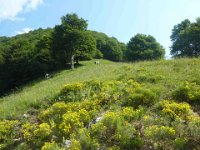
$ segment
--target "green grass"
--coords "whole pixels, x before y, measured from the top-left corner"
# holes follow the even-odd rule
[[[65,85],[63,84],[78,82],[95,79],[96,80],[107,80],[112,79],[117,77],[114,71],[119,69],[123,66],[125,66],[128,64],[120,63],[116,63],[104,60],[102,60],[100,65],[96,65],[95,66],[94,61],[89,61],[81,62],[82,66],[76,69],[72,70],[68,70],[60,71],[62,72],[56,74],[51,78],[47,80],[45,79],[42,81],[36,82],[31,86],[24,87],[20,92],[17,92],[4,97],[0,99],[0,119],[11,118],[15,118],[25,113],[30,110],[34,107],[38,108],[38,107],[42,106],[44,102],[55,97],[63,87]]]
[[[102,60],[100,65],[95,65],[94,61],[90,61],[80,62],[84,65],[74,70],[65,70],[60,72],[56,74],[51,78],[47,80],[43,80],[35,83],[31,85],[25,87],[20,91],[1,98],[0,101],[0,119],[13,119],[33,109],[33,108],[38,109],[44,105],[46,101],[53,99],[59,92],[63,87],[63,85],[69,83],[80,82],[90,80],[99,80],[104,81],[116,79],[127,78],[131,78],[139,82],[145,86],[160,92],[161,98],[164,99],[171,99],[171,94],[174,89],[181,84],[187,81],[200,85],[200,59],[190,59],[184,58],[184,59],[152,61],[132,63],[118,63]]]

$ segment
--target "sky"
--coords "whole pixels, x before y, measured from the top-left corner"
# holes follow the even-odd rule
[[[166,57],[169,57],[171,44],[170,37],[173,26],[188,18],[193,23],[197,17],[200,17],[200,0],[0,0],[0,36],[13,36],[19,34],[26,33],[32,30],[40,28],[54,27],[56,25],[60,24],[60,18],[69,13],[74,13],[88,21],[88,29],[105,33],[109,36],[116,37],[120,41],[126,43],[134,36],[138,33],[150,35],[154,36],[159,43],[166,49]]]

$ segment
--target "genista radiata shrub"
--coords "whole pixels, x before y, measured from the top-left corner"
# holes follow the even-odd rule
[[[186,149],[190,148],[195,149],[199,148],[200,132],[200,118],[197,114],[193,112],[192,107],[187,102],[177,102],[173,100],[162,100],[159,96],[159,92],[154,89],[148,88],[132,79],[124,79],[117,81],[109,81],[105,82],[95,81],[80,82],[72,84],[65,85],[58,95],[53,99],[49,101],[49,107],[39,111],[35,119],[31,118],[25,118],[21,121],[9,120],[0,121],[0,149],[36,149],[49,150],[53,149],[57,150],[70,149],[70,150],[89,149],[93,150],[100,149],[120,149],[124,150],[131,149],[135,150],[142,149]],[[173,93],[177,94],[178,89]]]

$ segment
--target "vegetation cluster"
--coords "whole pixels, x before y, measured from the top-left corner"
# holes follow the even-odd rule
[[[4,120],[0,121],[0,149],[14,149],[18,150],[25,149],[34,149],[39,148],[43,150],[58,149],[69,149],[71,150],[86,149],[133,149],[198,149],[200,137],[200,117],[192,110],[193,106],[186,101],[178,102],[174,100],[162,100],[160,91],[153,88],[147,88],[144,83],[140,83],[133,80],[134,79],[125,79],[106,82],[97,81],[93,80],[84,82],[79,82],[72,84],[66,84],[55,98],[48,101],[48,107],[40,110],[36,116],[27,115],[19,120]],[[174,91],[172,96],[179,95],[185,95],[184,89],[182,92],[179,87]]]

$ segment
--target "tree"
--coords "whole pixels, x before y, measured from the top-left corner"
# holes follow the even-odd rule
[[[55,56],[56,60],[62,64],[70,63],[73,58],[76,60],[77,64],[78,63],[80,59],[90,59],[93,57],[96,50],[96,45],[94,37],[90,35],[90,33],[86,31],[87,29],[87,21],[83,19],[78,17],[76,14],[66,14],[68,15],[62,17],[61,20],[61,25],[59,25],[54,28],[53,37],[53,53]]]
[[[125,53],[126,53],[126,57],[128,61],[148,60],[153,60],[160,59],[164,57],[165,51],[163,47],[159,44],[153,36],[147,35],[149,36],[142,34],[138,34],[132,38],[131,39],[127,45],[127,49]]]
[[[69,32],[68,35],[68,42],[66,44],[68,48],[68,54],[70,54],[70,58],[72,56],[74,56],[74,59],[78,65],[79,60],[85,60],[92,59],[95,54],[96,48],[96,42],[94,38],[91,34],[86,31],[72,30],[74,31]]]
[[[102,52],[104,54],[104,58],[107,59],[114,61],[118,61],[122,60],[123,56],[123,55],[119,42],[118,43],[117,39],[113,38],[109,38],[107,41],[105,46],[103,47]]]
[[[26,34],[17,35],[13,37],[0,37],[0,94],[4,93],[6,91],[14,88],[23,84],[27,82],[35,79],[44,75],[46,72],[55,71],[56,69],[52,64],[53,62],[51,58],[51,52],[50,54],[51,44],[51,35],[52,29],[47,28],[49,29],[38,29],[30,32]]]
[[[93,31],[90,31],[95,38],[96,40],[96,46],[98,51],[99,51],[103,54],[103,58],[106,59],[114,61],[119,61],[123,59],[123,52],[126,46],[123,45],[125,45],[124,43],[120,43],[116,38],[112,37],[111,38],[106,35],[106,34]]]
[[[172,43],[171,50],[171,54],[175,57],[181,57],[185,56],[190,57],[195,57],[200,55],[200,18],[197,18],[196,22],[192,23],[187,19],[183,21],[179,24],[174,26],[171,37],[170,36]]]
[[[87,26],[88,26],[87,20],[82,19],[84,18],[80,18],[76,15],[78,14],[72,13],[74,14],[68,14],[62,17],[61,18],[61,26],[66,30],[87,30]]]

